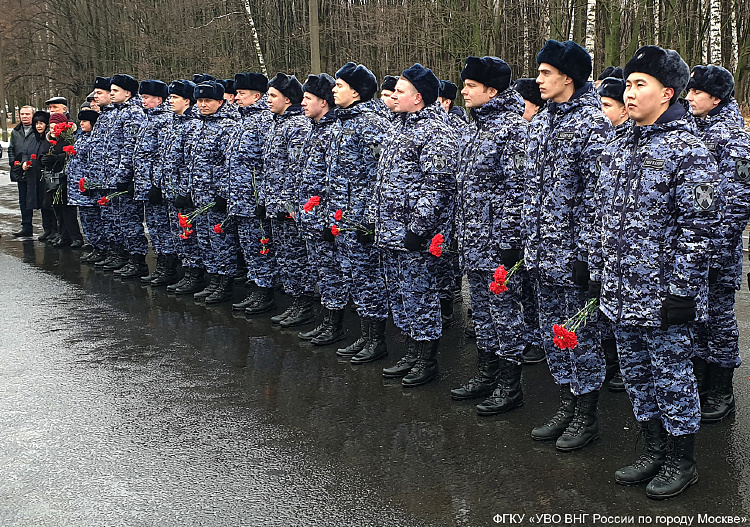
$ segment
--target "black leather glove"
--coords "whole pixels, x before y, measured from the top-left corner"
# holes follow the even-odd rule
[[[708,283],[710,284],[714,284],[718,281],[719,275],[719,269],[717,268],[711,267],[709,268],[708,277]]]
[[[588,285],[588,291],[587,295],[589,299],[600,298],[602,285],[600,281],[589,280]]]
[[[129,182],[118,182],[116,185],[116,191],[119,192],[127,192],[130,184]]]
[[[266,219],[266,209],[264,205],[257,204],[255,210],[255,217],[258,219]]]
[[[163,202],[163,198],[161,189],[157,187],[153,186],[148,190],[147,198],[150,203],[154,205],[158,205]]]
[[[131,198],[134,198],[135,188],[134,181],[130,181],[128,184],[126,191],[127,191],[127,195]]]
[[[53,155],[44,153],[46,154],[41,154],[40,161],[43,167],[48,168],[54,165],[55,161],[55,159]]]
[[[522,255],[522,251],[519,249],[501,249],[501,260],[503,265],[508,269],[512,267],[521,259]]]
[[[227,200],[220,196],[215,196],[213,199],[214,204],[213,208],[216,212],[223,213],[227,213]]]
[[[407,250],[412,251],[417,251],[426,250],[428,241],[426,237],[420,236],[413,232],[407,229],[406,235],[404,241],[404,245]]]
[[[578,260],[574,262],[573,266],[572,275],[573,281],[575,285],[582,286],[588,286],[589,281],[590,277],[590,273],[589,269],[588,262]]]
[[[194,208],[194,204],[192,200],[191,196],[177,195],[174,200],[174,204],[177,209],[190,209]]]
[[[331,227],[325,227],[322,233],[322,239],[323,241],[334,242],[335,238],[330,228]]]
[[[290,217],[289,218],[289,213],[285,211],[278,211],[276,217],[277,221],[291,221],[294,219]]]
[[[92,189],[86,189],[81,192],[81,194],[84,196],[92,196]]]
[[[373,244],[375,240],[375,233],[374,235],[375,227],[375,223],[366,223],[362,226],[371,233],[364,232],[361,230],[356,230],[356,237],[359,243],[365,245],[369,244]]]
[[[670,325],[684,324],[695,320],[696,314],[696,301],[692,298],[675,295],[670,293],[664,300],[660,311],[662,321],[661,328],[666,329]]]

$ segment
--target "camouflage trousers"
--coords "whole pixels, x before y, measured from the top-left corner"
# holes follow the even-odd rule
[[[445,251],[438,259],[437,265],[438,273],[438,286],[441,299],[448,299],[452,300],[454,296],[453,291],[456,278],[461,276],[460,271],[460,266],[458,262],[459,258],[457,252],[449,252]]]
[[[118,229],[121,242],[129,254],[137,254],[146,255],[148,251],[148,243],[145,236],[144,225],[144,221],[143,202],[134,200],[127,196],[120,196],[111,204],[116,207],[117,217],[116,229]]]
[[[227,218],[227,214],[214,211],[211,208],[193,222],[200,249],[201,258],[208,273],[233,276],[237,273],[237,245],[236,226],[230,221],[225,223],[224,232],[220,233],[214,232],[214,226],[223,222]]]
[[[738,368],[741,364],[739,345],[739,331],[735,311],[735,298],[736,292],[735,287],[717,283],[709,285],[708,300],[708,322],[695,324],[695,355],[707,361],[718,365],[723,368]]]
[[[356,238],[356,233],[352,231],[345,231],[335,238],[335,250],[339,260],[340,272],[349,285],[348,291],[357,307],[358,316],[362,317],[381,320],[385,320],[388,315],[388,294],[386,290],[386,280],[384,274],[384,265],[381,250],[373,244],[361,244]]]
[[[117,208],[115,204],[119,198],[115,198],[107,204],[103,206],[97,205],[100,210],[100,217],[102,224],[102,232],[106,239],[108,244],[125,244],[120,234],[121,234],[117,226]],[[107,192],[104,189],[103,194]]]
[[[205,265],[202,258],[197,236],[195,232],[186,239],[181,238],[183,231],[179,224],[178,213],[188,214],[194,210],[179,210],[175,207],[173,202],[169,201],[169,214],[170,229],[175,238],[176,246],[176,251],[184,268],[205,269]],[[197,230],[194,224],[193,231]]]
[[[169,215],[169,206],[167,201],[160,204],[152,204],[148,201],[144,202],[144,213],[145,221],[155,254],[176,254],[176,238],[172,232]]]
[[[108,246],[108,242],[105,230],[105,226],[101,216],[101,207],[96,206],[79,206],[78,209],[81,226],[84,236],[89,244],[100,250],[105,250]]]
[[[617,325],[613,325],[621,371],[636,419],[641,422],[659,418],[668,433],[675,436],[698,432],[700,423],[700,403],[691,361],[692,347],[691,326],[686,324],[669,326],[666,330],[654,327]]]
[[[553,285],[535,280],[535,287],[537,292],[539,311],[539,322],[542,339],[550,370],[557,384],[570,384],[571,390],[576,396],[599,390],[605,378],[605,359],[600,345],[598,324],[596,319],[589,321],[587,325],[580,327],[576,332],[578,343],[574,349],[559,349],[553,342],[553,324],[562,324],[577,313],[587,303],[587,289],[582,287]]]
[[[529,273],[526,269],[522,268],[518,271],[522,280],[522,292],[521,301],[523,309],[524,322],[525,344],[530,345],[543,346],[539,323],[538,298],[531,278]]]
[[[339,251],[335,242],[308,238],[306,242],[310,267],[314,270],[321,297],[321,303],[326,309],[337,310],[345,308],[349,297],[349,283],[341,269]]]
[[[416,341],[436,340],[442,336],[442,324],[437,272],[438,266],[438,258],[426,252],[416,251],[401,251],[390,249],[383,250],[385,276],[388,288],[390,309],[396,326]]]
[[[278,262],[280,279],[286,293],[293,297],[314,295],[315,285],[313,276],[309,263],[305,241],[300,234],[294,221],[285,221],[271,220],[273,238],[276,250],[276,257]]]
[[[499,294],[495,294],[490,291],[490,284],[493,280],[494,271],[478,271],[468,271],[468,276],[474,323],[477,337],[477,347],[481,350],[494,353],[516,364],[522,364],[522,353],[525,346],[525,324],[522,306],[522,276],[515,274],[507,282],[508,290]]]
[[[275,287],[279,280],[274,241],[270,239],[272,230],[271,220],[239,216],[231,216],[236,223],[239,243],[248,269],[247,277],[249,281],[256,283],[259,287],[270,288]],[[269,239],[268,244],[261,244],[260,240],[265,237]],[[262,249],[268,249],[268,254],[261,254]]]

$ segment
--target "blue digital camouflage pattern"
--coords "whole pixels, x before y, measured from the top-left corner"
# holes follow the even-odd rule
[[[224,232],[220,233],[214,232],[214,226],[223,222],[227,219],[227,214],[214,211],[210,209],[205,213],[199,216],[194,223],[194,229],[197,236],[202,261],[207,272],[222,275],[235,276],[237,272],[237,247],[236,224],[230,219],[224,225]]]
[[[310,266],[305,241],[300,234],[295,221],[291,220],[271,220],[273,234],[277,260],[279,265],[279,274],[285,293],[293,297],[314,295],[315,285],[314,277],[310,270]]]
[[[672,325],[665,330],[655,327],[615,324],[614,329],[621,371],[636,419],[641,422],[659,418],[668,433],[674,436],[696,433],[700,425],[700,403],[690,355],[692,340],[688,325]]]
[[[562,103],[548,102],[530,123],[527,153],[527,188],[523,214],[525,237],[525,262],[528,270],[534,270],[541,281],[561,285],[572,285],[572,269],[575,261],[587,261],[594,214],[594,196],[597,180],[597,159],[613,133],[611,123],[601,110],[601,101],[592,84],[588,83],[576,91],[569,101]]]
[[[237,225],[238,237],[239,244],[243,252],[248,271],[247,276],[248,280],[255,283],[260,287],[270,288],[276,286],[279,280],[275,251],[275,245],[271,236],[272,232],[271,220],[265,219],[250,218],[242,216],[231,216]],[[260,239],[268,237],[270,243],[262,244]],[[261,251],[266,247],[269,252],[262,255]]]
[[[341,256],[337,252],[336,243],[319,239],[309,238],[306,243],[310,267],[314,270],[321,298],[321,305],[327,309],[336,310],[345,308],[349,299],[349,286],[348,277],[344,275],[340,261]]]
[[[709,286],[708,297],[708,319],[706,323],[697,323],[694,329],[694,353],[698,357],[725,368],[738,368],[742,363],[740,355],[739,342],[739,330],[735,312],[735,298],[736,290],[734,286],[730,286],[720,283],[716,283]]]
[[[382,320],[386,319],[388,315],[388,295],[384,270],[383,256],[380,249],[373,244],[362,244],[357,240],[355,231],[343,231],[335,239],[335,256],[339,259],[340,271],[343,280],[347,283],[353,301],[357,307],[357,312],[360,317]]]
[[[67,189],[68,205],[94,207],[100,196],[94,191],[88,196],[84,196],[79,189],[79,182],[80,178],[89,178],[90,163],[89,159],[92,145],[92,139],[91,132],[83,133],[79,135],[74,144],[76,150],[76,154],[68,157],[68,161],[65,167],[65,172],[67,176]]]
[[[88,243],[94,247],[101,250],[107,249],[109,242],[107,238],[103,222],[101,218],[101,213],[99,205],[93,206],[79,206],[78,210],[82,232]]]
[[[169,203],[165,201],[159,204],[154,204],[147,202],[144,205],[144,217],[152,245],[156,254],[177,254],[177,238],[172,231]]]
[[[168,132],[173,113],[171,111],[168,103],[164,102],[155,108],[145,109],[147,120],[143,122],[136,138],[133,157],[134,176],[133,180],[135,189],[134,198],[143,201],[147,199],[148,193],[152,186],[161,187],[160,172],[153,170],[156,166],[162,163],[163,145],[165,136]]]
[[[86,178],[93,186],[103,187],[105,184],[105,177],[107,164],[112,161],[109,156],[114,138],[113,131],[117,121],[119,112],[117,107],[110,104],[101,108],[100,114],[92,130],[91,137],[90,152],[88,158]]]
[[[180,237],[183,233],[183,229],[179,226],[178,212],[187,213],[193,211],[181,210],[177,209],[172,201],[167,201],[169,211],[170,231],[175,239],[176,247],[176,252],[181,261],[182,268],[206,269],[203,261],[196,231],[195,222],[193,228],[194,233],[186,239]]]
[[[335,110],[331,110],[317,122],[313,122],[310,130],[302,149],[302,155],[304,162],[299,184],[297,203],[297,209],[301,211],[299,217],[299,226],[301,234],[308,240],[320,240],[324,229],[329,229],[334,221],[333,214],[329,214],[328,201],[329,175],[326,159],[336,122]],[[320,205],[308,212],[302,210],[307,201],[314,196],[320,196]]]
[[[140,96],[135,96],[122,103],[113,105],[117,114],[115,122],[110,131],[110,137],[107,144],[108,150],[105,161],[104,185],[108,188],[115,189],[118,183],[128,183],[134,180],[134,153],[138,134],[147,119]]]
[[[154,167],[154,179],[162,190],[164,199],[173,200],[177,195],[190,196],[191,190],[188,166],[189,159],[186,155],[190,141],[199,122],[192,106],[181,115],[172,113],[172,118],[165,126],[165,132],[161,148],[160,158],[161,162]]]
[[[522,295],[521,300],[524,317],[524,332],[526,344],[543,347],[542,337],[539,325],[539,320],[538,299],[530,273],[525,268],[521,268],[518,272],[520,273],[522,281]]]
[[[145,235],[144,224],[144,211],[143,202],[134,200],[125,194],[114,199],[111,205],[116,215],[115,222],[115,226],[119,234],[119,240],[129,254],[137,254],[146,255],[148,251],[148,242]]]
[[[453,106],[448,113],[448,118],[451,125],[456,129],[459,134],[462,134],[467,129],[469,124],[470,124],[468,116],[465,109],[459,106]]]

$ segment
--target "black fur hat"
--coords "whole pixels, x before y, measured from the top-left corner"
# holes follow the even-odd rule
[[[690,78],[690,71],[688,66],[676,51],[662,48],[657,46],[649,45],[640,47],[626,65],[622,74],[625,80],[634,72],[644,73],[657,79],[665,87],[674,88],[674,96],[670,102],[674,103],[686,87]]]
[[[78,113],[77,118],[79,121],[89,121],[93,126],[96,122],[99,116],[99,113],[93,110],[87,109],[86,110],[82,110]]]
[[[151,95],[156,97],[160,97],[164,100],[166,100],[169,94],[169,90],[167,85],[163,82],[159,80],[145,80],[141,81],[138,93],[142,95]]]
[[[224,87],[225,93],[231,94],[232,95],[236,95],[236,88],[234,79],[224,79],[222,80],[218,80]]]
[[[624,104],[625,81],[621,78],[609,77],[602,80],[602,82],[597,89],[600,97],[606,97],[611,98],[619,102]]]
[[[695,89],[706,92],[723,101],[726,100],[734,95],[734,77],[729,71],[722,67],[714,65],[706,66],[695,66],[692,71],[686,90]]]
[[[380,88],[381,91],[385,90],[390,91],[394,91],[396,84],[398,80],[398,77],[391,75],[386,75],[384,78]]]
[[[194,92],[194,98],[196,101],[201,98],[219,100],[223,100],[224,92],[224,87],[220,82],[214,81],[207,81],[196,86]]]
[[[495,88],[499,91],[503,91],[510,86],[511,74],[510,66],[504,61],[496,57],[486,56],[481,58],[471,56],[466,58],[464,67],[461,73],[461,79],[464,80],[470,79],[483,84],[486,86]]]
[[[440,82],[431,70],[416,62],[415,64],[403,71],[402,76],[408,80],[422,96],[425,106],[430,106],[437,100],[440,84]]]
[[[265,75],[258,73],[237,73],[235,76],[235,90],[247,90],[258,91],[262,93],[266,93],[268,89],[268,80]]]
[[[516,80],[513,85],[513,88],[525,99],[538,106],[544,105],[544,101],[541,96],[539,86],[534,78],[522,78]]]
[[[454,101],[457,96],[458,90],[456,85],[450,81],[446,80],[440,80],[438,95],[440,97]]]
[[[592,71],[592,64],[591,57],[587,50],[578,44],[572,41],[559,42],[555,40],[549,39],[536,58],[538,64],[546,63],[552,65],[566,75],[572,78],[576,89],[582,87],[587,81]]]
[[[619,67],[609,66],[598,76],[597,80],[600,81],[610,77],[617,78],[623,78],[623,69]]]
[[[376,77],[369,69],[362,65],[358,65],[353,62],[349,62],[338,70],[335,75],[336,79],[341,79],[347,83],[353,90],[357,91],[362,101],[367,101],[373,98],[377,90],[378,86]]]
[[[280,92],[294,104],[299,104],[302,100],[302,86],[294,75],[289,76],[283,73],[278,73],[268,83],[269,88],[274,88]]]
[[[137,80],[133,77],[129,75],[125,74],[115,74],[111,79],[111,85],[116,85],[124,90],[131,92],[131,96],[135,96],[138,94],[139,84]]]
[[[34,122],[41,121],[45,123],[45,124],[49,124],[50,113],[49,113],[45,111],[37,111],[33,114],[32,119],[32,125],[36,123]]]
[[[335,106],[332,90],[335,84],[335,80],[329,75],[325,73],[322,73],[318,75],[309,75],[306,82],[302,88],[304,92],[308,92],[318,97],[327,101],[330,108]]]
[[[198,74],[193,74],[192,82],[197,85],[209,81],[216,81],[215,77],[205,73],[196,73]]]
[[[196,85],[192,81],[184,79],[179,80],[175,80],[169,85],[168,90],[169,94],[173,94],[190,100],[195,105],[195,91]]]
[[[101,89],[106,91],[110,91],[111,84],[111,80],[109,77],[105,77],[97,76],[93,84],[93,89]]]

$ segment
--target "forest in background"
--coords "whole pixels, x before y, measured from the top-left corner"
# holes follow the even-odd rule
[[[280,71],[297,75],[303,83],[308,73],[333,72],[349,60],[366,64],[380,79],[387,74],[395,74],[417,61],[431,68],[441,78],[459,83],[464,57],[471,55],[496,55],[509,62],[516,77],[535,76],[535,55],[548,38],[563,40],[571,38],[585,46],[594,56],[594,76],[608,65],[624,65],[640,45],[653,44],[678,50],[689,65],[712,63],[722,65],[734,73],[737,81],[736,98],[744,105],[750,104],[750,0],[199,0],[111,0],[105,3],[88,0],[4,0],[0,20],[0,80],[9,109],[28,102],[39,107],[51,95],[67,96],[73,109],[83,101],[95,76],[128,73],[139,79],[157,78],[167,82],[203,71],[225,79],[241,71],[265,71],[271,76]]]

